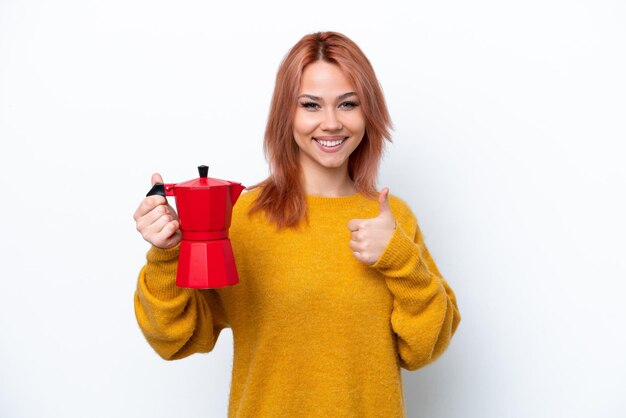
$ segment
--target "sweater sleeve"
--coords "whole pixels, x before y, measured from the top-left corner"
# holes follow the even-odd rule
[[[160,356],[167,360],[179,359],[197,352],[208,352],[212,350],[222,329],[228,327],[225,312],[220,298],[215,289],[203,290],[176,287],[175,280],[179,247],[166,250],[153,247],[147,252],[147,264],[140,270],[134,301],[136,319],[147,341]]]
[[[415,370],[432,362],[442,354],[448,345],[460,321],[460,316],[454,293],[441,275],[424,243],[423,237],[416,220],[409,208],[403,205],[397,218],[397,226],[391,239],[383,253],[371,267],[376,269],[384,275],[386,283],[394,298],[391,316],[391,325],[398,338],[398,346],[400,365],[407,370]]]

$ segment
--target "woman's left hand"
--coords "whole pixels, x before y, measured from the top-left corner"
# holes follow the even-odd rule
[[[351,239],[349,245],[352,250],[355,257],[359,260],[370,265],[374,264],[382,254],[390,240],[396,227],[396,223],[391,211],[388,198],[389,192],[389,188],[383,188],[380,193],[379,198],[380,212],[377,217],[368,219],[353,219],[349,221],[347,225],[351,233]]]

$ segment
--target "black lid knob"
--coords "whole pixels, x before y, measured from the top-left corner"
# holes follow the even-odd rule
[[[209,167],[205,165],[200,165],[202,166],[198,166],[199,175],[200,177],[205,178],[208,176],[208,171]]]

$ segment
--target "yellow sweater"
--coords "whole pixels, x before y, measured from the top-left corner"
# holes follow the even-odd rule
[[[240,280],[240,284],[222,289],[198,290],[178,288],[175,284],[178,248],[167,250],[152,247],[147,254],[147,263],[140,272],[135,299],[136,318],[148,342],[161,357],[170,360],[183,358],[194,353],[211,351],[222,329],[230,326],[233,334],[234,356],[228,417],[403,417],[404,411],[400,367],[413,370],[430,363],[445,350],[460,320],[454,294],[440,274],[425,245],[414,215],[402,200],[390,195],[390,205],[398,226],[380,259],[370,267],[357,260],[349,247],[350,233],[346,225],[350,219],[376,217],[380,204],[359,194],[335,198],[307,196],[308,224],[302,223],[300,229],[277,231],[260,212],[249,218],[247,212],[259,190],[242,194],[234,208],[230,235]]]

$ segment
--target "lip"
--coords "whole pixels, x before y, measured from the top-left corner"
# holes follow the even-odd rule
[[[348,141],[350,137],[342,136],[321,136],[319,137],[313,137],[312,141],[313,141],[320,150],[326,153],[334,153],[340,151]],[[327,147],[318,142],[318,140],[331,141],[344,140],[340,145],[332,147]]]
[[[346,136],[335,135],[337,136],[317,136],[312,138],[314,139],[328,141],[333,141],[345,139],[349,138]]]

